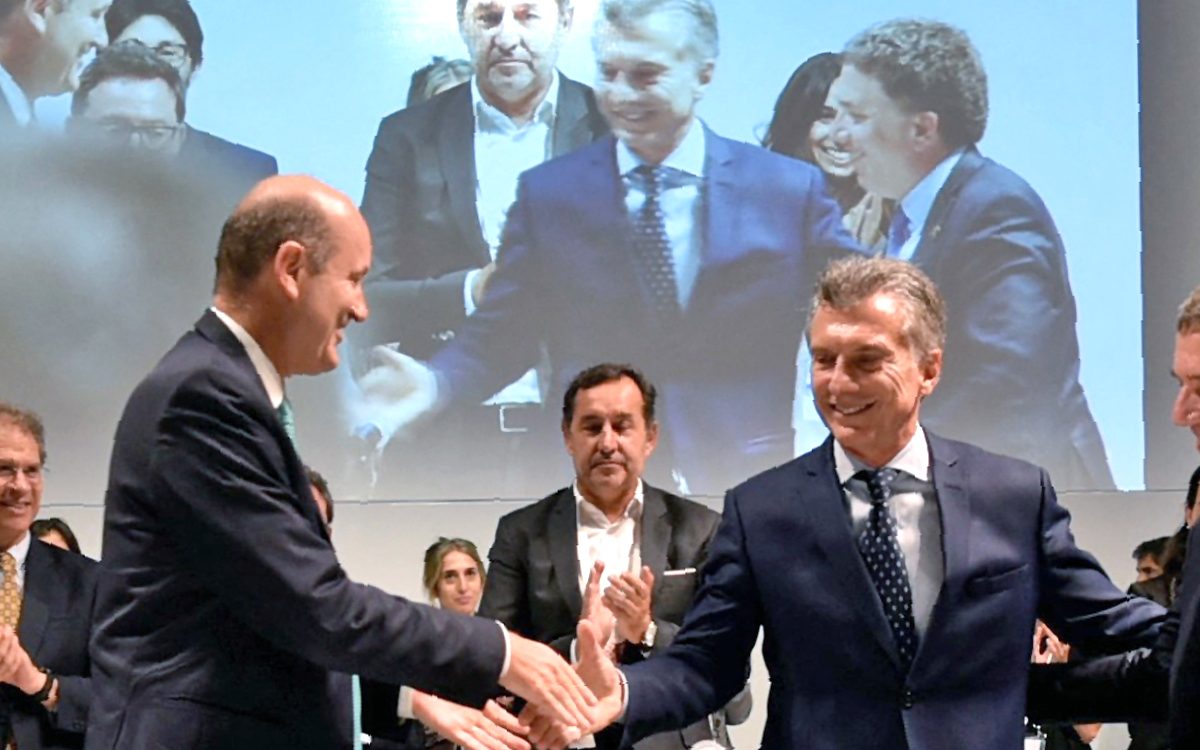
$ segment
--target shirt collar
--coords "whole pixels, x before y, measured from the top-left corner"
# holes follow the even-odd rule
[[[32,538],[32,534],[27,530],[20,540],[7,550],[14,558],[16,562],[16,566],[18,570],[24,570]]]
[[[579,525],[593,526],[602,528],[611,525],[616,522],[610,522],[604,512],[583,496],[576,481],[572,486],[577,508],[577,521]],[[633,497],[627,505],[622,517],[617,522],[626,518],[637,520],[642,517],[644,489],[642,481],[639,477]]]
[[[29,99],[8,71],[0,64],[0,88],[18,124],[22,127],[26,127],[33,121],[33,107]]]
[[[922,233],[935,199],[964,153],[964,148],[959,148],[954,151],[925,175],[901,200],[901,206],[910,223],[911,235],[916,235]]]
[[[883,466],[901,470],[924,482],[929,481],[930,471],[930,457],[927,439],[922,426],[918,426],[908,443],[890,460]],[[840,485],[845,485],[858,471],[874,469],[850,455],[835,438],[833,447],[835,466]]]
[[[556,69],[552,74],[551,82],[542,101],[538,105],[530,122],[525,126],[519,126],[506,114],[486,101],[478,89],[478,79],[471,85],[472,105],[476,121],[476,130],[483,132],[511,132],[519,130],[533,123],[538,123],[552,126],[556,112],[559,88],[559,76]]]
[[[243,327],[227,314],[213,306],[212,311],[218,318],[233,334],[243,346],[253,365],[265,389],[272,407],[278,409],[284,398],[284,383],[276,368],[255,340]]]
[[[706,148],[704,129],[697,118],[693,118],[687,133],[673,152],[663,161],[661,165],[698,177],[703,177]],[[624,176],[646,163],[622,141],[618,139],[616,147],[616,154],[619,173]]]

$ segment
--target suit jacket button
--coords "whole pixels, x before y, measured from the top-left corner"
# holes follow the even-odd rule
[[[904,709],[912,709],[916,701],[916,697],[913,691],[909,689],[905,689],[902,694],[902,705]]]

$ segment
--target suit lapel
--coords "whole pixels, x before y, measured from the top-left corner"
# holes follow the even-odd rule
[[[931,470],[939,507],[944,569],[944,579],[933,608],[929,624],[913,664],[919,663],[927,641],[936,640],[936,632],[943,627],[953,605],[948,592],[960,586],[968,561],[971,514],[971,499],[966,490],[958,455],[952,444],[926,431],[931,455]]]
[[[46,551],[39,546],[43,543],[32,539],[26,561],[25,584],[22,600],[21,616],[18,625],[18,640],[35,662],[44,637],[49,616],[49,605],[43,601],[38,592],[52,589],[48,586],[49,570],[52,561]]]
[[[586,90],[579,84],[567,78],[560,73],[559,78],[560,82],[552,135],[551,152],[552,158],[567,154],[593,141]]]
[[[547,540],[554,572],[562,598],[573,617],[578,618],[582,608],[582,598],[579,588],[578,535],[574,494],[569,487],[560,491],[548,518]]]
[[[935,257],[946,220],[950,215],[961,193],[963,187],[984,164],[983,158],[975,148],[971,147],[964,152],[935,198],[925,223],[919,243],[913,254],[913,263],[925,264]]]
[[[475,114],[472,108],[471,83],[466,83],[447,95],[443,110],[436,116],[439,124],[437,142],[439,161],[446,185],[451,212],[464,238],[481,237],[481,227],[476,205],[477,181],[475,171],[474,135],[475,127]],[[480,262],[486,262],[491,258],[481,257]]]
[[[727,141],[713,133],[705,127],[705,171],[701,196],[704,225],[704,231],[701,240],[701,263],[696,283],[697,290],[708,269],[736,260],[742,246],[735,241],[734,231],[738,225],[738,217],[730,213],[743,203],[736,194],[735,165],[731,149]]]
[[[797,488],[800,506],[807,510],[810,518],[807,529],[811,531],[829,562],[828,569],[844,590],[843,600],[858,612],[859,616],[897,668],[901,669],[901,662],[879,598],[852,533],[844,492],[838,481],[835,469],[832,436],[820,448],[806,455],[799,465],[803,474]]]
[[[663,572],[668,567],[668,550],[670,543],[671,529],[667,516],[667,508],[661,491],[644,484],[640,552],[642,565],[650,567],[657,585],[663,580]],[[635,575],[640,575],[640,571],[633,571]]]

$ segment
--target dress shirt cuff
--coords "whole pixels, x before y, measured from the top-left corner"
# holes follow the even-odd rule
[[[476,309],[476,305],[474,301],[472,291],[475,280],[482,269],[473,269],[466,272],[464,279],[463,293],[464,297],[464,309],[467,316],[472,315]]]
[[[629,701],[629,688],[627,678],[623,671],[618,669],[617,672],[621,696],[621,710],[614,722],[622,722],[626,719]]]
[[[401,686],[399,690],[399,694],[397,706],[397,715],[400,720],[411,720],[416,718],[413,712],[413,689],[408,686]]]
[[[577,639],[573,638],[569,644],[568,651],[570,659],[570,663],[574,665],[578,663],[577,646]]]
[[[507,674],[510,666],[511,658],[511,642],[508,629],[500,622],[496,621],[497,626],[501,629],[504,640],[504,657],[501,671],[499,675],[499,679],[503,679]]]

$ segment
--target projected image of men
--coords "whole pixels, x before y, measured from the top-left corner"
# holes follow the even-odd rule
[[[1075,301],[1069,284],[1064,246],[1048,210],[1036,192],[1018,175],[980,154],[975,145],[983,136],[988,116],[987,77],[979,53],[963,31],[940,22],[900,19],[874,26],[854,37],[844,49],[844,68],[828,95],[838,112],[834,137],[852,156],[859,184],[867,191],[899,202],[888,231],[886,255],[914,262],[945,292],[950,324],[942,384],[923,409],[923,419],[932,430],[1046,466],[1058,486],[1076,489],[1114,487],[1102,440],[1080,383]]]

